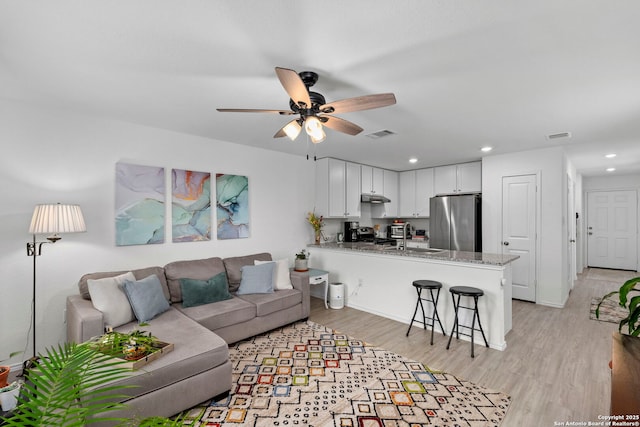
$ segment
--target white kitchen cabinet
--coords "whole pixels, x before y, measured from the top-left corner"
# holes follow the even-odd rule
[[[415,171],[399,172],[399,202],[398,217],[413,217],[415,213]]]
[[[482,169],[481,162],[473,162],[469,163],[459,164],[457,168],[457,178],[459,191],[463,193],[478,192],[482,192]]]
[[[428,168],[411,171],[400,172],[399,177],[399,197],[400,201],[398,215],[400,217],[429,217],[429,200],[434,194],[434,168]]]
[[[435,167],[435,174],[435,194],[447,194],[464,193],[481,192],[482,188],[481,183],[481,162],[472,162],[460,164]]]
[[[360,197],[361,193],[360,172],[360,165],[353,163],[331,158],[324,158],[317,161],[316,170],[316,213],[330,218],[360,217]]]
[[[387,170],[382,170],[383,174],[383,190],[381,194],[390,199],[390,202],[379,204],[373,204],[371,210],[372,218],[394,218],[398,216],[399,197],[398,194],[398,172]]]
[[[360,166],[361,165],[349,162],[345,162],[346,177],[345,188],[345,210],[344,217],[360,217],[361,213],[360,204],[361,206],[361,197]]]
[[[387,196],[384,193],[385,190],[384,185],[384,170],[379,168],[375,168],[370,166],[365,165],[361,165],[361,181],[362,193],[366,193]]]

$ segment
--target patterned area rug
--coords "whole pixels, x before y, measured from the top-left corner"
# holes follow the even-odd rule
[[[442,426],[499,426],[510,404],[510,397],[503,393],[487,389],[457,378],[450,374],[432,371],[424,365],[383,349],[375,347],[312,322],[300,322],[236,344],[230,348],[230,356],[233,367],[233,387],[227,399],[191,409],[185,424],[194,427],[248,426],[265,427],[281,426],[340,427],[413,427],[429,425]]]
[[[602,298],[600,297],[593,297],[591,302],[590,311],[590,319],[619,324],[619,323],[628,313],[628,309],[620,306],[618,300],[618,295],[614,295],[613,298],[605,300],[600,309],[600,314],[599,318],[596,318],[595,311]]]

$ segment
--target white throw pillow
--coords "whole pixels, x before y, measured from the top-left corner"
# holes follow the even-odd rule
[[[290,279],[290,275],[288,262],[287,258],[275,261],[264,261],[254,260],[254,264],[257,265],[271,262],[275,263],[275,266],[273,274],[273,278],[274,290],[278,290],[293,289],[293,287]]]
[[[109,326],[114,328],[135,320],[135,316],[128,299],[123,289],[123,285],[125,281],[131,281],[135,283],[136,279],[132,272],[129,272],[118,276],[99,279],[91,279],[87,280],[88,289],[94,307],[103,313],[105,326]]]

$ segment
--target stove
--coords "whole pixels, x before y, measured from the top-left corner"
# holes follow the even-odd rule
[[[396,246],[396,239],[375,237],[374,231],[372,227],[359,227],[357,230],[358,242],[364,242],[378,244],[382,245],[386,244]]]

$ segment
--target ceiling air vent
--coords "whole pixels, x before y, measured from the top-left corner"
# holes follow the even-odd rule
[[[560,133],[550,134],[546,136],[546,139],[552,141],[550,140],[554,140],[566,138],[571,138],[572,135],[571,132],[562,132]]]
[[[373,139],[377,139],[391,135],[393,135],[396,133],[389,130],[382,130],[375,132],[365,135],[366,136]]]

